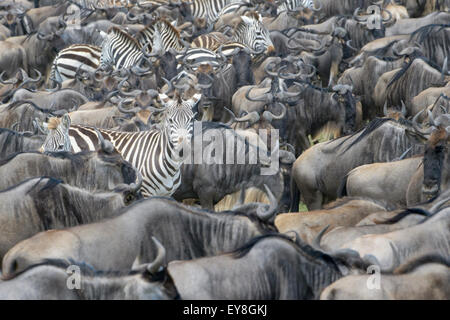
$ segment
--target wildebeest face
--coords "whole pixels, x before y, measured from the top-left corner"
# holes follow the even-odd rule
[[[424,178],[422,188],[422,193],[425,198],[428,199],[434,198],[439,192],[440,190],[441,179],[443,167],[443,163],[447,152],[447,147],[440,142],[437,146],[430,146],[426,149],[424,157]]]

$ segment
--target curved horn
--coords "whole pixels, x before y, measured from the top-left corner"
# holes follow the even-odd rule
[[[277,200],[271,191],[265,183],[264,185],[265,189],[270,201],[270,203],[269,207],[265,206],[267,209],[264,210],[262,205],[258,207],[256,213],[259,219],[263,221],[269,221],[276,214],[278,205]]]
[[[247,91],[245,95],[246,99],[250,101],[257,102],[264,102],[268,103],[274,99],[270,93],[266,93],[261,96],[255,98],[251,98],[249,95],[251,90],[255,88],[256,87],[250,87]]]
[[[389,17],[387,19],[383,19],[382,17],[382,20],[385,24],[386,23],[392,20],[393,16],[391,12],[388,10],[383,8],[382,11],[383,11],[387,12]]]
[[[153,274],[157,273],[163,264],[166,256],[166,251],[164,247],[156,238],[152,236],[152,239],[157,248],[157,255],[153,262],[149,263],[147,267],[147,271],[151,274],[153,275]]]
[[[282,111],[281,114],[277,116],[272,113],[273,112],[268,111],[264,111],[262,117],[269,122],[270,122],[275,119],[275,120],[279,120],[283,119],[286,113],[286,108],[284,104],[278,102],[277,104],[281,106],[282,107]]]
[[[383,108],[383,112],[384,116],[387,116],[388,115],[387,106],[387,100],[386,100]]]
[[[401,100],[401,106],[402,104],[401,112],[404,117],[406,117],[406,115],[407,111],[406,106],[403,100]]]
[[[104,139],[103,135],[102,135],[96,127],[94,127],[95,132],[96,131],[100,144],[101,148],[105,153],[109,154],[113,153],[115,149],[113,145],[110,141]]]
[[[244,116],[239,118],[235,118],[234,121],[237,122],[244,122],[249,121],[251,126],[252,125],[260,120],[260,116],[258,112],[257,111],[253,111]]]
[[[430,127],[426,130],[422,129],[419,125],[417,121],[417,120],[421,114],[426,110],[424,109],[423,109],[413,117],[412,121],[412,125],[415,130],[421,134],[426,136],[427,135],[431,134],[432,130],[433,132],[433,127]]]
[[[121,99],[117,107],[120,112],[127,114],[135,114],[141,110],[141,108],[124,109],[123,104],[124,102],[128,103],[134,101],[133,99],[129,98],[125,99]]]
[[[354,51],[357,52],[359,52],[359,50],[355,48],[350,44],[352,40],[351,39],[346,42],[347,47],[348,47]]]
[[[315,0],[312,7],[311,8],[312,11],[316,11],[316,12],[320,11],[323,7],[323,3],[321,1],[317,0]],[[319,8],[315,8],[315,4],[318,2],[320,6]]]
[[[363,18],[358,15],[360,10],[362,9],[358,7],[359,8],[356,8],[353,14],[352,18],[357,21],[362,23],[367,21],[368,18]]]

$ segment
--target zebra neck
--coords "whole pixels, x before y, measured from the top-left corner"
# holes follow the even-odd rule
[[[161,136],[163,144],[164,145],[166,146],[165,151],[165,152],[161,154],[166,158],[166,160],[170,162],[172,166],[176,167],[178,169],[181,165],[184,159],[182,154],[180,157],[180,151],[173,143],[169,137],[169,135],[166,130],[162,130]]]

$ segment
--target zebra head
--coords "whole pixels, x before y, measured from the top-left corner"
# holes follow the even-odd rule
[[[237,26],[235,30],[234,37],[234,41],[238,42],[245,45],[249,48],[255,51],[259,54],[263,53],[268,54],[275,52],[275,48],[270,37],[270,33],[262,23],[262,22],[258,20],[253,17],[241,16],[241,22]]]
[[[189,100],[175,99],[170,99],[166,94],[159,94],[159,97],[164,107],[165,112],[163,119],[163,125],[169,138],[177,151],[184,146],[190,146],[190,144],[193,132],[193,121],[195,116],[193,109],[200,100],[201,98],[201,94],[194,94]]]
[[[65,114],[61,119],[54,117],[50,118],[48,122],[43,124],[41,127],[39,124],[39,129],[44,132],[47,136],[44,142],[39,151],[43,153],[48,152],[71,152],[71,143],[69,137],[69,130],[71,122],[69,114]]]

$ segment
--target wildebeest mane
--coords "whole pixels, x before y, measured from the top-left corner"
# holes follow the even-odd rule
[[[233,259],[239,259],[247,255],[254,246],[261,241],[265,239],[271,238],[275,238],[284,240],[290,244],[295,250],[304,256],[306,255],[316,261],[319,260],[326,263],[328,265],[332,265],[335,270],[340,271],[335,261],[332,257],[325,253],[321,251],[315,249],[308,244],[302,241],[300,237],[296,236],[294,241],[286,235],[278,233],[268,234],[262,235],[255,237],[241,247],[231,252],[230,253]]]
[[[378,224],[392,224],[396,223],[400,221],[411,214],[418,214],[427,217],[431,216],[431,213],[424,209],[420,208],[409,208],[405,210],[396,215],[395,216],[388,219],[387,220],[378,222]]]
[[[34,109],[35,109],[44,113],[47,113],[53,116],[55,116],[57,115],[53,115],[51,111],[50,110],[46,110],[42,108],[37,105],[32,101],[28,100],[20,100],[12,103],[7,106],[6,110],[10,110],[24,104],[28,104],[34,107]]]
[[[450,259],[447,258],[440,255],[433,254],[429,254],[427,255],[417,256],[411,259],[405,263],[396,268],[392,273],[396,275],[409,273],[413,271],[418,267],[425,264],[434,263],[441,264],[447,267],[448,268],[450,268]]]
[[[44,187],[42,187],[39,191],[50,189],[63,182],[62,180],[56,179],[52,177],[46,176],[42,176],[33,187],[28,190],[27,194],[34,190],[35,187],[44,179],[49,179],[49,180]],[[12,190],[13,189],[17,188],[31,180],[38,178],[36,177],[32,177],[22,181],[17,184],[10,186],[6,189],[0,190],[0,193],[4,193]]]
[[[392,78],[388,84],[387,87],[388,88],[405,74],[416,59],[420,59],[422,60],[433,68],[437,70],[442,73],[442,70],[440,66],[439,66],[434,62],[427,58],[423,56],[418,56],[413,59],[411,59],[408,63],[401,67],[401,68]]]
[[[414,40],[420,43],[424,42],[429,36],[433,34],[441,31],[446,28],[450,27],[450,24],[429,24],[418,29],[412,33],[411,34],[409,38],[410,42]]]
[[[378,205],[387,209],[387,204],[381,201],[373,199],[366,197],[355,197],[345,196],[323,206],[323,209],[328,210],[333,209],[344,206],[345,205],[352,201],[366,201]]]
[[[349,146],[340,153],[343,154],[347,151],[352,147],[360,142],[374,131],[380,127],[385,123],[391,121],[395,121],[396,123],[396,120],[392,118],[375,118],[375,119],[371,121],[368,125],[352,134],[346,137],[344,137],[343,141],[336,146],[333,150],[334,151],[338,148],[342,146],[343,144],[356,135],[360,134],[359,135]],[[333,140],[329,141],[332,142]]]

